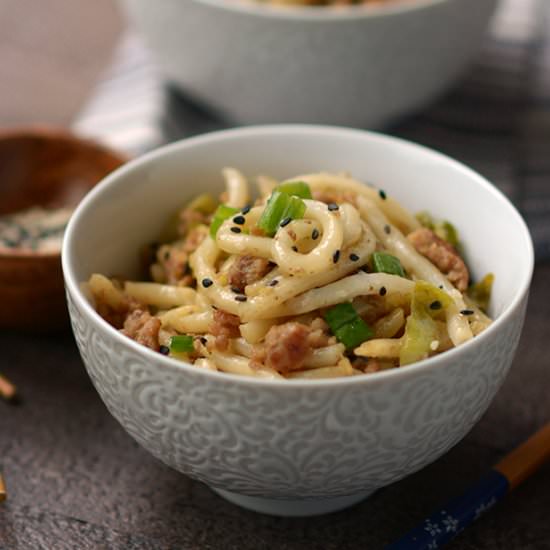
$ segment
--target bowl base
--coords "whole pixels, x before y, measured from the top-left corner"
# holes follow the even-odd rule
[[[351,495],[321,499],[274,499],[249,496],[211,487],[211,489],[225,499],[232,503],[252,511],[275,516],[294,517],[301,517],[325,514],[338,511],[351,506],[363,500],[372,494],[374,490],[365,491]]]

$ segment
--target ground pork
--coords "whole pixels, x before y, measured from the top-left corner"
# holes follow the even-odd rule
[[[178,231],[179,235],[184,236],[188,235],[192,229],[199,225],[209,225],[211,216],[210,214],[206,214],[198,210],[190,208],[185,208],[179,215],[179,222]]]
[[[311,331],[310,327],[294,322],[288,322],[283,324],[271,327],[266,336],[265,341],[260,353],[261,357],[253,357],[254,360],[264,363],[267,366],[283,374],[300,369],[312,352],[312,347],[309,342],[309,338]]]
[[[101,317],[114,327],[118,329],[122,328],[125,320],[130,313],[135,310],[145,308],[142,304],[133,298],[123,294],[119,304],[115,308],[111,301],[107,300],[103,292],[94,293],[95,306],[96,310]]]
[[[181,285],[192,281],[190,274],[190,270],[188,260],[190,255],[184,249],[182,244],[164,245],[160,247],[157,253],[157,262],[162,268],[165,275],[165,283],[175,285]]]
[[[227,350],[230,338],[236,338],[240,336],[239,325],[240,325],[240,321],[239,317],[219,309],[215,309],[213,316],[213,321],[210,326],[210,333],[215,336],[215,346],[218,350],[223,351]]]
[[[444,274],[445,274],[451,283],[463,293],[467,288],[469,281],[469,272],[463,260],[453,246],[449,243],[437,236],[434,232],[427,228],[420,228],[407,235],[407,238],[413,245],[418,252],[430,260]]]
[[[271,268],[268,260],[264,258],[260,258],[249,255],[242,256],[239,256],[231,266],[228,273],[229,282],[232,288],[235,288],[242,292],[246,286],[259,280],[269,272]]]
[[[156,351],[159,351],[159,332],[161,325],[160,319],[152,316],[148,311],[141,309],[135,309],[129,313],[124,322],[121,332],[139,343]]]

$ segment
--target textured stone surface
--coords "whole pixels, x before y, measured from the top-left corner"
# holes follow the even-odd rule
[[[249,513],[227,503],[204,486],[164,466],[139,447],[107,412],[86,374],[72,336],[40,337],[0,333],[0,370],[17,384],[25,400],[16,408],[0,402],[0,459],[9,493],[8,501],[0,504],[0,550],[131,549],[298,549],[327,550],[364,548],[377,549],[420,521],[426,514],[474,480],[505,453],[550,418],[550,335],[548,324],[550,297],[550,264],[537,266],[524,333],[513,369],[487,413],[463,441],[433,465],[381,491],[354,508],[324,517],[305,519],[281,519]],[[538,550],[550,547],[550,463],[447,547],[451,550]],[[0,64],[1,73],[31,75],[39,69],[37,57],[62,65],[75,56],[87,54],[92,64],[103,56],[112,30],[111,24],[93,26],[98,38],[93,44],[61,41],[59,33],[50,31],[47,39],[54,42],[42,56],[26,45],[32,36],[19,37],[13,22],[29,16],[30,5],[53,5],[49,2],[0,0],[0,55],[12,65]],[[40,94],[24,80],[12,81],[10,91],[0,78],[0,121],[5,124],[34,119],[64,123],[81,99],[84,80],[77,76],[78,66],[73,66],[79,94],[70,86],[51,87],[45,79]],[[109,1],[86,3],[92,14],[71,19],[73,37],[91,20],[110,22],[112,8]],[[56,0],[59,18],[64,17],[63,4],[72,5],[73,0]],[[53,110],[43,98],[59,93]],[[1,16],[10,8],[10,18]]]

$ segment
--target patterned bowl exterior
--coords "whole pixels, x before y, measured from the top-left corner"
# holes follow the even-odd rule
[[[69,310],[77,343],[92,381],[109,410],[135,440],[163,462],[181,472],[217,488],[246,495],[276,499],[318,499],[335,497],[373,490],[400,479],[432,462],[454,445],[469,431],[487,408],[506,375],[517,346],[525,313],[527,294],[506,317],[474,341],[423,364],[369,376],[318,383],[272,383],[202,371],[149,352],[117,333],[84,304],[83,298],[68,291]]]

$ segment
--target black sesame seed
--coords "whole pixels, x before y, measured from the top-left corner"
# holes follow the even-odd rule
[[[391,227],[389,225],[385,225],[384,227],[384,231],[386,234],[390,234],[391,232]]]
[[[442,305],[440,301],[436,300],[429,305],[429,308],[432,310],[437,310],[441,309]]]
[[[233,217],[233,222],[236,224],[241,225],[245,224],[246,220],[244,216],[240,215]]]
[[[329,211],[336,211],[340,208],[339,207],[336,203],[329,203],[328,206],[327,205]]]
[[[168,355],[170,351],[168,346],[162,345],[161,345],[159,349],[159,352],[164,355]]]
[[[203,337],[200,337],[199,339],[202,344],[205,345],[206,345],[208,341],[207,342],[207,338]]]
[[[241,228],[236,226],[234,226],[229,229],[234,233],[241,233]]]
[[[284,227],[289,224],[292,220],[292,218],[290,217],[285,217],[280,223],[280,227]]]
[[[242,292],[240,288],[236,287],[231,287],[231,291],[236,294],[240,294]]]
[[[168,260],[170,257],[170,251],[168,250],[164,252],[164,257],[163,255],[164,260]]]
[[[473,315],[474,313],[474,311],[470,309],[465,309],[460,311],[460,313],[463,315]]]
[[[296,246],[292,246],[292,250],[296,252],[298,252],[298,248]]]
[[[277,285],[279,282],[279,280],[278,279],[274,279],[267,285],[273,287]]]
[[[247,301],[247,297],[244,295],[239,295],[235,297],[235,300],[239,302],[245,302]]]
[[[439,289],[443,289],[444,288],[443,285],[439,285]]]
[[[249,213],[251,209],[251,205],[247,205],[242,209],[241,213],[244,215],[248,214]]]
[[[354,262],[358,261],[360,259],[358,255],[354,253],[352,253],[351,255],[350,253],[349,259]]]
[[[340,250],[336,250],[333,255],[333,263],[337,263],[339,261],[340,255]]]
[[[319,232],[317,228],[314,228],[311,235],[312,240],[316,240],[319,236]]]
[[[202,281],[202,284],[204,288],[207,288],[213,285],[213,281],[212,280],[208,278],[204,278]]]
[[[382,200],[386,200],[387,196],[384,190],[379,190],[379,195]]]
[[[381,296],[385,296],[387,292],[387,289],[383,286],[382,286],[379,291],[379,295]]]

